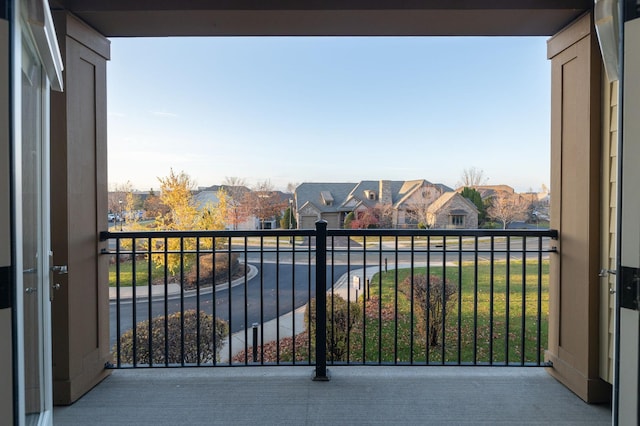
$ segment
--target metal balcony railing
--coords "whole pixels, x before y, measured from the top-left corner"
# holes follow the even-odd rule
[[[222,366],[249,365],[316,365],[316,379],[326,379],[326,365],[480,365],[541,366],[547,337],[549,257],[555,250],[556,230],[350,230],[326,229],[326,223],[321,220],[313,230],[102,232],[101,238],[110,242],[103,255],[110,257],[111,333],[114,367]]]

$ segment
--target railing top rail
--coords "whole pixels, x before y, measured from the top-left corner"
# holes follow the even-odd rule
[[[103,241],[114,238],[124,239],[139,238],[178,238],[182,237],[187,238],[202,238],[257,237],[280,237],[299,236],[304,237],[317,235],[315,229],[289,230],[277,229],[279,230],[218,230],[214,231],[200,230],[193,230],[189,231],[185,230],[161,231],[119,231],[115,232],[105,231],[100,232],[100,240]]]
[[[327,229],[328,236],[421,236],[466,237],[533,237],[548,237],[557,239],[559,231],[548,229],[453,229]]]
[[[551,229],[456,229],[326,229],[329,237],[343,236],[347,237],[352,236],[381,237],[389,236],[412,237],[549,237],[553,239],[558,239],[558,231]],[[308,237],[316,236],[316,229],[294,229],[290,230],[279,229],[275,230],[243,230],[197,231],[121,231],[117,232],[101,231],[99,240],[104,241],[114,238],[118,239],[133,238],[206,238],[253,237],[287,237],[291,236]]]

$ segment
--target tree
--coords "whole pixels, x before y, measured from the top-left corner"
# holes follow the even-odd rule
[[[474,188],[478,186],[484,185],[488,180],[484,173],[483,169],[478,169],[473,167],[463,169],[461,177],[461,182],[459,186]]]
[[[380,228],[389,229],[393,227],[393,215],[394,211],[392,205],[388,204],[381,204],[373,207],[369,207],[364,210],[349,213],[345,219],[345,228],[357,229]],[[349,215],[353,215],[350,218]]]
[[[435,275],[430,275],[428,279],[426,274],[417,274],[412,277],[409,276],[401,283],[399,288],[409,299],[413,301],[417,311],[423,317],[418,323],[422,325],[426,323],[427,329],[427,336],[430,347],[437,347],[440,343],[440,337],[443,324],[446,319],[444,314],[446,306],[456,295],[457,290],[457,286],[448,280],[443,281],[442,277]]]
[[[245,199],[245,195],[248,191],[246,187],[246,182],[243,178],[235,177],[225,177],[223,185],[227,194],[227,221],[232,225],[234,230],[237,230],[239,225],[247,220],[249,214],[248,210],[244,204]]]
[[[352,229],[351,223],[352,223],[355,218],[355,215],[353,211],[351,212],[350,212],[346,215],[344,220],[343,227],[345,229]]]
[[[488,206],[482,198],[481,194],[475,189],[470,187],[464,187],[460,194],[464,197],[469,200],[475,205],[478,210],[478,224],[481,225],[486,222],[487,218],[487,208]]]
[[[182,171],[177,174],[171,168],[169,176],[162,178],[158,178],[161,188],[160,200],[168,209],[168,213],[156,219],[158,228],[165,230],[189,230],[196,229],[200,218],[192,196],[192,192],[196,185],[189,175]]]
[[[347,357],[349,342],[354,342],[361,331],[362,325],[362,305],[357,302],[348,302],[337,294],[332,297],[328,297],[326,301],[326,328],[327,332],[326,347],[328,360],[333,361],[348,361]],[[305,324],[311,338],[311,345],[314,349],[316,344],[315,338],[316,334],[316,300],[314,297],[307,306],[307,310],[305,314]]]
[[[150,219],[155,219],[169,213],[169,208],[163,204],[159,196],[155,195],[152,189],[143,204],[145,218]]]
[[[208,204],[199,208],[194,201],[192,191],[196,185],[189,175],[182,171],[177,174],[171,169],[168,177],[158,178],[161,185],[161,192],[160,201],[166,208],[165,213],[156,217],[156,227],[160,230],[217,230],[224,229],[227,205],[225,192],[219,193],[219,204],[215,206]],[[159,249],[153,257],[155,265],[160,268],[165,264],[165,257],[162,251],[166,248],[170,253],[167,257],[166,266],[171,274],[175,274],[181,267],[182,261],[180,251],[195,251],[197,242],[196,238],[168,238],[165,246],[165,239],[154,240],[155,247]],[[213,238],[201,238],[198,245],[203,249],[211,249],[214,244]],[[184,254],[183,258],[186,263],[193,264],[195,260],[195,254]],[[216,246],[220,246],[224,242],[216,241]]]
[[[517,194],[501,193],[491,198],[491,205],[487,208],[487,213],[489,217],[502,223],[504,229],[506,229],[507,225],[516,221],[525,220],[529,204],[524,198]]]
[[[270,181],[266,180],[257,184],[252,191],[245,194],[245,198],[244,202],[248,212],[260,220],[262,227],[263,227],[265,221],[270,220],[274,218],[279,217],[285,207],[286,203],[277,191],[275,191]]]
[[[290,205],[289,207],[287,207],[281,219],[280,220],[280,227],[283,229],[295,229],[297,228],[297,224],[295,216],[293,213],[293,209]]]
[[[134,205],[133,188],[131,182],[129,181],[123,184],[115,184],[112,189],[108,194],[108,208],[109,212],[118,215],[122,215],[124,212],[132,209]]]

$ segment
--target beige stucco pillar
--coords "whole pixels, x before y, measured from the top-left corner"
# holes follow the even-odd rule
[[[69,404],[76,400],[106,376],[105,363],[110,360],[109,339],[109,308],[106,258],[99,254],[105,243],[99,242],[99,232],[106,229],[107,175],[106,100],[106,63],[110,54],[110,44],[107,39],[70,14],[58,11],[53,17],[64,62],[64,93],[51,93],[51,215],[52,245],[55,265],[68,265],[68,274],[56,277],[61,286],[52,304],[53,376],[54,404]]]
[[[599,378],[599,285],[600,223],[601,61],[591,15],[586,14],[548,41],[548,56],[552,64],[551,180],[551,227],[559,231],[558,254],[552,257],[550,281],[549,343],[545,358],[554,365],[547,371],[587,402],[609,401],[611,393],[610,385]]]

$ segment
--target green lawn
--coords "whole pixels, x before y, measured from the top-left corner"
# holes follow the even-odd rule
[[[128,287],[132,286],[133,278],[133,261],[125,261],[120,263],[119,267],[120,269],[120,287]],[[148,261],[144,260],[137,260],[135,266],[136,286],[148,285]],[[109,269],[109,287],[116,287],[117,269],[117,264],[110,264]],[[152,266],[152,278],[156,278],[156,273],[159,275],[162,271],[157,270]]]
[[[446,278],[456,284],[456,293],[446,305],[444,349],[441,333],[435,346],[427,345],[425,318],[412,302],[394,283],[401,283],[410,273],[410,269],[401,269],[394,271],[375,275],[371,281],[370,301],[365,301],[361,295],[357,303],[366,309],[364,315],[359,308],[361,318],[349,333],[348,356],[334,362],[364,363],[469,364],[476,362],[482,364],[494,363],[503,364],[507,358],[511,364],[528,363],[537,363],[548,341],[548,284],[549,262],[544,260],[540,266],[542,283],[538,299],[538,265],[536,261],[527,261],[526,278],[523,298],[522,273],[522,261],[511,261],[509,275],[510,282],[507,289],[507,269],[505,261],[494,263],[493,281],[491,285],[491,267],[489,262],[478,263],[477,300],[475,296],[475,269],[473,263],[462,264],[460,286],[458,286],[458,266],[446,267]],[[306,332],[296,338],[296,362],[308,362]],[[280,341],[280,362],[291,362],[291,339],[287,338]],[[541,307],[540,342],[540,352],[537,351],[538,331],[537,311],[539,302]],[[267,362],[275,362],[275,348],[270,345],[265,355]],[[443,267],[431,267],[430,275],[443,275]],[[414,274],[424,274],[426,268],[415,268]],[[331,340],[331,324],[327,324],[327,336]],[[522,327],[522,312],[524,308],[524,334]],[[522,356],[522,340],[524,336],[524,360]],[[493,304],[493,318],[490,313],[491,300]],[[315,344],[312,339],[312,361]],[[330,352],[326,359],[332,363]],[[510,304],[507,316],[507,298]]]
[[[506,356],[510,363],[521,363],[522,359],[522,313],[524,308],[524,363],[537,363],[538,323],[537,319],[538,293],[538,266],[536,262],[527,262],[526,279],[523,298],[521,262],[512,261],[510,265],[510,284],[507,292],[506,262],[496,263],[493,272],[493,294],[491,290],[490,266],[489,262],[478,264],[478,298],[474,297],[475,291],[474,264],[463,264],[460,284],[458,288],[458,267],[446,268],[446,278],[457,285],[457,293],[446,303],[444,349],[442,343],[442,335],[438,336],[438,345],[427,345],[425,316],[414,306],[413,313],[410,299],[395,286],[396,272],[392,271],[374,276],[370,294],[371,300],[366,303],[367,313],[364,328],[362,323],[351,332],[349,362],[363,362],[363,337],[366,342],[365,351],[365,362],[401,362],[426,363],[428,358],[428,363],[504,363]],[[540,340],[544,349],[547,341],[548,325],[548,262],[542,262],[542,272]],[[411,272],[407,269],[397,270],[397,282],[402,282]],[[442,267],[433,267],[429,269],[432,275],[443,276]],[[415,268],[415,274],[425,274],[425,268]],[[493,319],[490,313],[490,302],[493,301]],[[507,298],[510,304],[507,316]],[[457,312],[461,312],[459,322]],[[364,303],[361,297],[358,303]],[[474,361],[474,345],[476,356]]]

